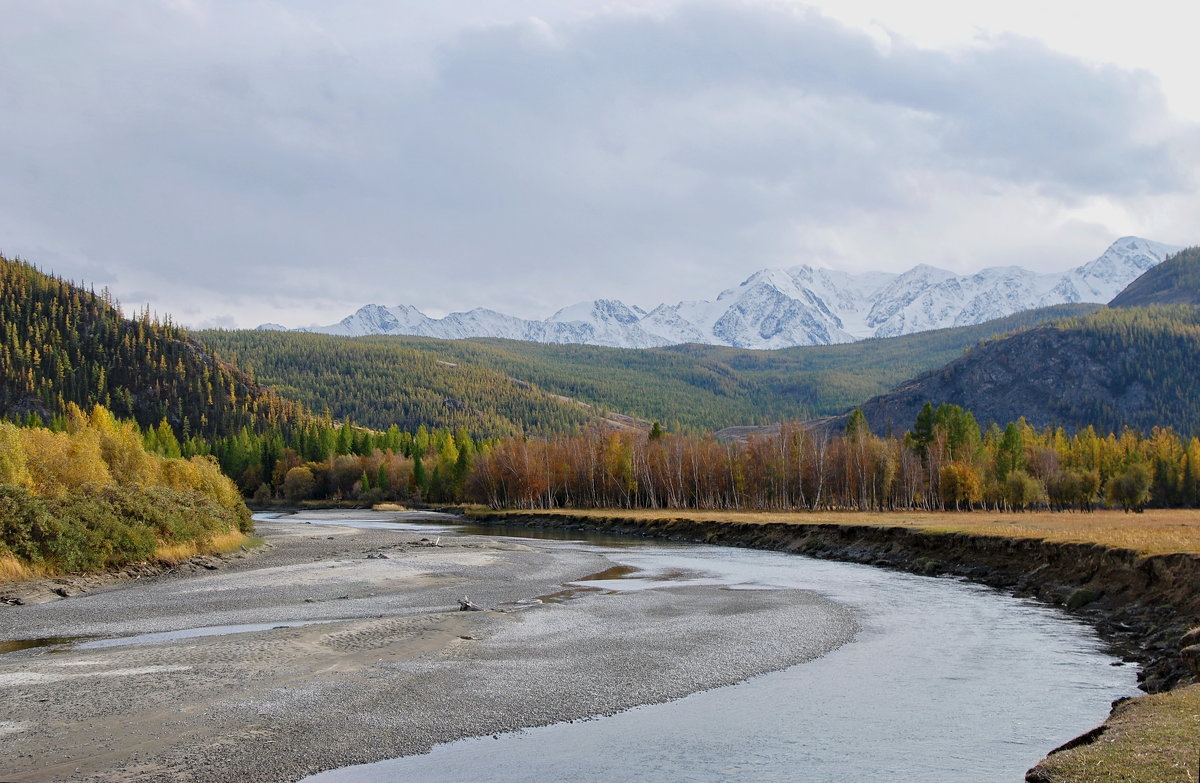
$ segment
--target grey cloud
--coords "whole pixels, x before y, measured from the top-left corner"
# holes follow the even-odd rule
[[[1143,197],[1190,188],[1175,162],[1181,146],[1195,142],[1195,129],[1169,134],[1166,105],[1151,76],[1085,65],[1025,40],[1003,39],[955,53],[921,50],[899,39],[883,50],[871,38],[818,15],[768,5],[695,3],[658,15],[603,15],[573,24],[528,20],[471,29],[445,40],[449,19],[430,12],[431,39],[401,29],[404,15],[429,5],[353,4],[195,3],[195,9],[134,1],[37,4],[0,12],[0,95],[13,110],[0,129],[0,146],[20,152],[0,162],[0,247],[61,247],[67,275],[107,268],[132,291],[158,284],[242,307],[256,299],[409,302],[444,310],[481,305],[539,315],[571,299],[642,292],[644,305],[676,295],[712,295],[712,286],[762,266],[800,262],[798,234],[861,231],[864,221],[883,227],[935,207],[928,188],[1033,188],[1063,203],[1092,196]]]
[[[445,88],[453,94],[530,109],[541,114],[590,102],[593,108],[629,101],[679,101],[682,97],[737,92],[780,99],[819,96],[830,104],[864,102],[894,114],[871,126],[877,138],[889,138],[893,126],[914,121],[906,113],[916,113],[932,127],[924,131],[943,141],[928,161],[939,166],[953,165],[984,174],[1091,192],[1165,191],[1181,187],[1169,139],[1148,140],[1148,131],[1167,119],[1167,108],[1156,81],[1148,74],[1091,66],[1025,39],[1007,36],[965,52],[924,51],[899,40],[885,53],[868,36],[815,14],[721,4],[688,5],[669,17],[605,20],[570,33],[560,42],[542,42],[519,25],[467,37],[447,53],[441,68]],[[800,143],[811,140],[798,128]]]

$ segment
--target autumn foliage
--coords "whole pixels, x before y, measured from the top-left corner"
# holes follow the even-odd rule
[[[0,420],[0,559],[47,571],[74,571],[115,567],[127,562],[150,559],[163,551],[193,551],[216,539],[229,540],[230,534],[250,530],[250,517],[238,491],[212,457],[170,458],[146,451],[135,423],[118,421],[107,409],[96,405],[89,414],[68,403],[65,431],[57,432],[38,427],[22,428]]]
[[[1136,512],[1146,506],[1195,507],[1200,499],[1200,439],[1183,440],[1169,430],[1101,436],[1090,428],[1068,436],[1061,428],[1033,429],[1022,420],[982,430],[968,413],[955,406],[926,407],[913,430],[900,439],[871,434],[861,416],[852,416],[846,432],[835,435],[784,423],[777,434],[724,443],[711,437],[668,435],[652,439],[640,434],[593,430],[585,434],[537,440],[510,437],[486,448],[477,456],[465,489],[469,499],[498,508],[610,507],[619,508],[790,510],[988,509],[1015,511],[1037,508],[1087,511],[1103,504]]]

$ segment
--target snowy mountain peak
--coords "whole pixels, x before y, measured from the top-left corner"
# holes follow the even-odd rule
[[[955,276],[953,272],[926,264],[922,263],[915,266],[898,276],[895,280],[912,280],[931,281],[940,282]]]
[[[645,311],[635,306],[631,307],[617,300],[605,299],[599,299],[577,303],[560,310],[550,317],[546,321],[561,323],[577,321],[585,322],[592,321],[612,321],[625,324],[634,324],[647,315]]]
[[[839,343],[870,337],[886,337],[926,330],[979,323],[1028,309],[1070,302],[1108,302],[1131,281],[1181,248],[1133,236],[1117,239],[1102,255],[1084,265],[1059,273],[1039,273],[1019,266],[991,267],[963,276],[924,263],[899,274],[884,272],[851,273],[807,264],[759,270],[712,300],[660,304],[649,312],[610,298],[585,301],[563,308],[544,320],[527,320],[480,308],[434,320],[410,305],[366,305],[337,324],[312,330],[340,335],[405,334],[442,338],[493,337],[549,343],[579,343],[636,348],[652,347],[690,342],[760,348]]]

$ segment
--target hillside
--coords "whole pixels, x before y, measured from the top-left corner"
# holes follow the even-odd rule
[[[112,299],[43,273],[28,263],[0,257],[0,417],[27,419],[30,413],[45,421],[65,412],[68,402],[87,410],[99,403],[120,418],[135,419],[142,427],[156,426],[164,417],[184,439],[192,434],[214,439],[247,426],[256,431],[297,422],[306,415],[301,407],[260,386],[252,377],[215,357],[207,348],[169,321],[161,322],[142,312],[136,319],[126,318]]]
[[[587,420],[587,411],[550,395],[559,395],[603,409],[660,421],[673,430],[707,431],[733,425],[762,423],[836,413],[921,372],[949,361],[980,340],[1046,321],[1091,312],[1095,305],[1064,305],[1020,314],[984,324],[850,344],[757,351],[715,346],[690,345],[638,350],[582,345],[553,345],[493,339],[451,340],[398,336],[352,338],[279,331],[206,331],[196,335],[214,350],[255,368],[258,377],[285,395],[319,411],[328,408],[335,419],[346,416],[372,427],[461,426],[484,435],[568,430]]]
[[[464,363],[452,352],[403,343],[387,338],[349,339],[317,334],[264,331],[200,331],[197,336],[220,354],[254,367],[258,376],[284,396],[297,400],[316,411],[329,410],[335,420],[349,417],[352,421],[381,430],[396,424],[403,431],[415,431],[419,426],[465,428],[475,436],[490,437],[517,434],[542,434],[573,429],[595,419],[595,415],[574,402],[557,397],[523,380],[480,364]]]
[[[1200,309],[1184,305],[1105,310],[1060,324],[1043,326],[985,343],[943,367],[923,374],[860,406],[874,431],[903,431],[911,427],[924,402],[950,402],[971,411],[981,423],[1010,421],[1022,416],[1035,427],[1058,425],[1074,430],[1093,425],[1100,431],[1118,431],[1127,426],[1145,432],[1156,426],[1171,427],[1185,436],[1200,433],[1200,399],[1195,396],[1195,379],[1200,377]],[[831,427],[844,427],[845,414],[829,423]]]
[[[1200,247],[1192,247],[1175,254],[1159,265],[1152,268],[1139,277],[1109,303],[1111,307],[1119,308],[1155,305],[1182,304],[1200,306]]]

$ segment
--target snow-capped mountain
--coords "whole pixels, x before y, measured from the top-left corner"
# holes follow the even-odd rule
[[[647,311],[615,300],[593,300],[563,308],[545,320],[522,319],[481,308],[434,320],[408,304],[391,307],[369,304],[336,324],[308,330],[338,335],[399,334],[442,338],[491,337],[550,343],[574,343],[641,348],[692,342],[762,349],[849,342],[870,337],[888,337],[926,330],[979,323],[1037,307],[1074,302],[1108,302],[1137,277],[1181,248],[1136,237],[1121,237],[1098,258],[1066,272],[1040,274],[1017,266],[988,268],[964,277],[923,263],[901,274],[874,272],[855,274],[804,265],[783,269],[763,269],[710,301],[685,301]]]

